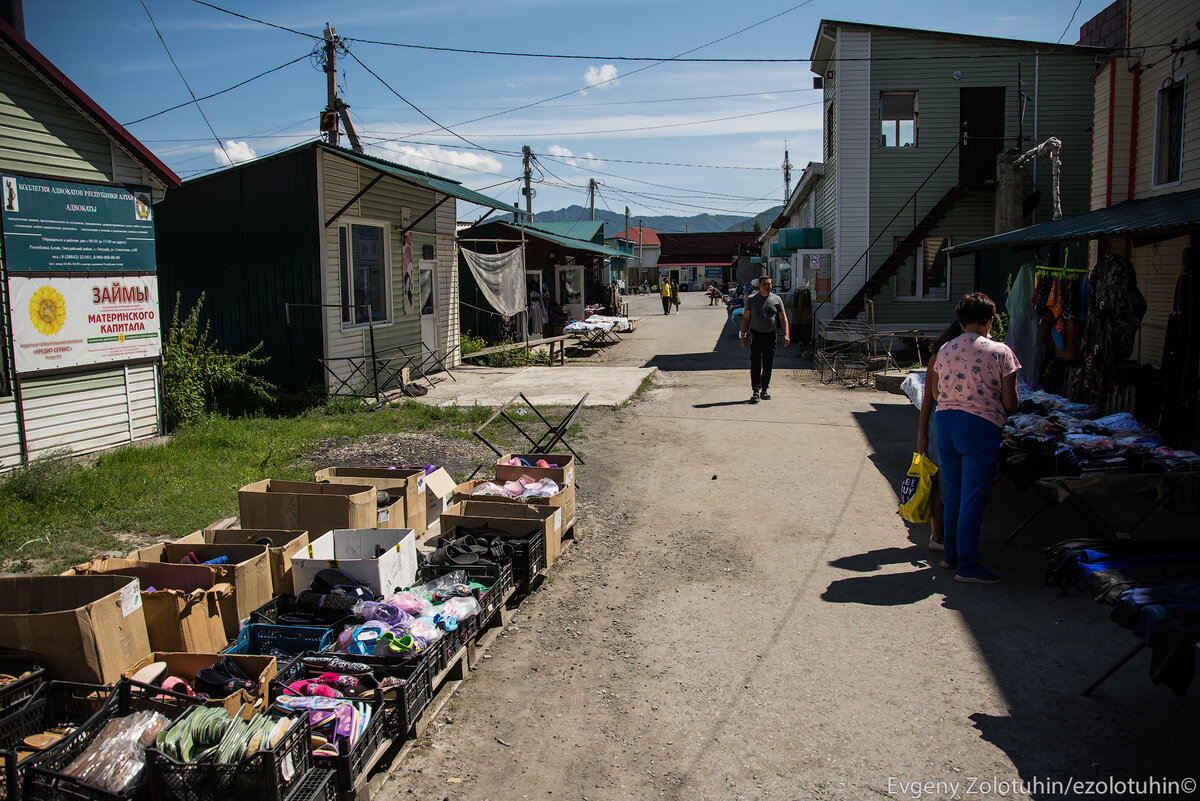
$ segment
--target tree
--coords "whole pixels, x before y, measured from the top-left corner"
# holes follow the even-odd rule
[[[760,234],[763,230],[762,221],[756,217],[753,224],[753,231]]]

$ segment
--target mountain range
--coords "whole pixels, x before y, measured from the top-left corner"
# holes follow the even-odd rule
[[[765,229],[778,215],[782,209],[781,205],[766,210],[753,217],[704,213],[687,217],[669,216],[646,216],[629,218],[629,226],[636,226],[640,223],[661,233],[691,233],[753,230],[756,218]],[[534,213],[534,222],[571,222],[590,219],[589,209],[578,205],[572,205],[563,209]],[[625,217],[604,209],[596,209],[595,218],[605,223],[605,236],[614,236],[625,229]]]

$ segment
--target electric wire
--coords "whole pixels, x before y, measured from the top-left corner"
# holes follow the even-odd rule
[[[1077,4],[1068,22],[1063,31],[1057,39],[1055,44],[1058,45],[1069,30],[1082,3],[1082,0],[1078,0]]]
[[[322,37],[317,36],[310,34],[288,27],[252,17],[217,6],[204,0],[193,0],[193,2],[232,16],[302,36],[318,41],[324,41]]]
[[[196,98],[194,93],[172,55],[151,13],[143,0],[138,0],[151,22],[153,28],[177,73],[183,82],[197,109],[204,120],[210,132],[231,165],[234,161],[229,155],[224,144],[216,134],[214,129]]]
[[[737,196],[724,193],[711,192],[661,184],[602,171],[588,167],[575,167],[586,171],[612,178],[631,181],[659,188],[681,191],[695,192],[706,195],[710,195],[719,198],[723,197],[733,199],[744,200],[751,199],[745,196]],[[546,155],[545,158],[570,166],[576,166],[567,163],[562,159],[558,157]]]
[[[434,125],[469,145],[501,155],[498,151],[478,145],[455,131],[434,119],[399,93],[385,80],[359,59],[354,52],[349,50],[345,52],[394,95]]]
[[[305,53],[304,55],[242,81],[229,87],[198,98],[178,104],[146,116],[121,124],[128,126],[140,123],[194,103],[212,98],[224,94],[265,76],[283,69],[305,59],[309,58],[310,53]]]
[[[817,91],[812,89],[788,89],[737,93],[718,95],[675,97],[638,100],[605,101],[585,102],[561,104],[543,104],[540,108],[576,108],[600,106],[614,106],[648,104],[657,104],[760,96],[765,95],[790,94]],[[457,111],[468,110],[460,107],[427,107],[427,109],[437,111]],[[381,107],[358,106],[365,110],[393,110],[395,106]],[[501,106],[491,107],[473,106],[470,110],[499,110],[505,108]]]

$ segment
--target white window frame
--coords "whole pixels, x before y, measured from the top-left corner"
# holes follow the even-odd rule
[[[924,296],[924,272],[923,268],[925,245],[925,238],[913,254],[909,258],[915,260],[917,283],[915,296],[900,295],[897,290],[899,282],[899,277],[898,273],[892,276],[892,294],[894,301],[902,303],[942,303],[949,302],[953,296],[952,289],[952,258],[947,252],[946,257],[946,298],[932,298]],[[942,249],[949,249],[952,245],[952,237],[940,237],[932,235],[926,238],[944,238],[946,242]],[[903,237],[893,237],[893,248],[901,241]]]
[[[1187,76],[1172,80],[1168,78],[1156,93],[1154,144],[1154,151],[1151,169],[1151,185],[1153,189],[1177,186],[1182,183],[1183,165],[1183,155],[1186,119],[1186,86]],[[1179,158],[1179,176],[1173,180],[1159,182],[1160,158],[1166,158],[1164,136],[1165,132],[1162,127],[1163,103],[1163,93],[1167,90],[1173,90],[1178,86],[1182,99],[1182,105],[1180,113]]]
[[[334,234],[337,252],[335,267],[338,277],[338,303],[343,301],[342,286],[345,277],[342,270],[341,231],[345,231],[348,251],[347,257],[353,261],[352,237],[352,226],[374,227],[380,229],[381,236],[384,308],[384,319],[374,322],[374,327],[378,328],[392,325],[394,321],[393,308],[393,285],[391,247],[391,226],[387,221],[360,218],[344,217],[339,220]],[[341,332],[348,332],[364,330],[368,328],[370,321],[348,323],[343,316],[344,309],[339,309],[338,318]],[[354,290],[353,284],[347,296],[352,298]],[[348,273],[353,278],[353,264]]]
[[[919,147],[919,90],[888,90],[879,92],[879,126],[877,130],[879,149],[890,151],[899,151],[915,149]],[[889,95],[903,95],[912,97],[913,109],[913,140],[911,144],[904,144],[886,145],[883,129],[885,121],[883,114],[883,98]],[[895,123],[894,134],[897,142],[899,142],[899,120],[891,120]]]

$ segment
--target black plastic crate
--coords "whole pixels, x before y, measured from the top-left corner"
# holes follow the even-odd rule
[[[327,627],[338,633],[354,620],[353,615],[346,615],[327,617],[304,610],[297,606],[295,596],[285,594],[276,596],[260,607],[250,613],[249,624],[267,624],[285,626],[304,626]]]
[[[21,797],[21,781],[26,768],[35,763],[39,754],[19,763],[16,749],[24,738],[57,726],[71,725],[78,726],[96,714],[112,695],[112,689],[104,686],[61,682],[43,682],[20,708],[0,718],[0,775],[5,783],[0,789],[0,799],[17,799]]]
[[[63,799],[86,799],[90,801],[115,801],[144,798],[149,794],[145,773],[124,792],[115,793],[88,785],[76,778],[62,773],[91,743],[110,720],[140,711],[157,711],[173,719],[186,709],[194,707],[199,703],[195,698],[123,679],[114,689],[89,685],[70,685],[64,690],[56,689],[62,682],[50,682],[51,695],[57,692],[64,693],[52,702],[62,704],[66,714],[77,716],[89,708],[95,712],[80,723],[77,731],[48,751],[31,758],[24,763],[23,796],[26,801],[59,801]],[[96,701],[101,691],[108,696],[96,710]]]
[[[41,687],[45,680],[45,670],[40,667],[32,667],[25,676],[20,677],[0,688],[0,718],[15,711],[27,701]]]
[[[184,710],[200,703],[192,697],[123,679],[114,688],[58,682],[50,682],[50,706],[57,719],[84,717],[76,732],[51,749],[26,761],[21,767],[25,769],[24,794],[26,801],[49,801],[53,799],[90,799],[94,801],[140,798],[146,795],[148,786],[144,777],[122,793],[114,793],[90,786],[61,772],[88,747],[109,720],[141,711],[155,711],[174,719]]]
[[[289,801],[313,768],[308,715],[303,712],[295,716],[295,722],[279,744],[273,749],[259,751],[238,763],[219,764],[179,762],[155,748],[147,748],[147,765],[155,801],[248,801]]]
[[[288,801],[338,801],[338,792],[334,774],[331,770],[316,768],[307,774],[294,790]]]
[[[377,679],[388,677],[399,679],[402,683],[377,692],[376,697],[382,705],[385,735],[395,737],[406,737],[420,715],[431,701],[432,696],[430,680],[431,676],[429,654],[422,653],[403,660],[390,660],[384,657],[339,655],[342,659],[369,665]],[[306,652],[281,669],[272,683],[272,698],[287,694],[286,686],[316,673],[303,667],[303,657],[317,655]]]
[[[357,783],[374,765],[374,760],[378,755],[385,736],[385,716],[381,705],[376,697],[375,701],[365,701],[371,706],[372,716],[366,728],[352,749],[344,738],[338,742],[338,756],[326,756],[313,753],[313,761],[318,769],[330,770],[334,773],[336,788],[339,793],[353,793]]]
[[[473,637],[475,622],[475,617],[459,623],[458,628],[452,632],[445,632],[442,638],[426,648],[429,655],[431,681],[451,664],[454,657]]]
[[[528,594],[532,587],[532,582],[545,566],[545,542],[541,534],[523,539],[511,539],[506,542],[515,549],[512,563],[514,584],[518,593],[523,594]]]
[[[457,566],[437,566],[427,565],[421,568],[420,581],[427,582],[456,571],[464,572],[469,582],[474,582],[488,586],[489,590],[476,592],[476,598],[480,606],[479,621],[487,621],[498,608],[514,585],[513,569],[509,563],[501,564],[476,564]]]

